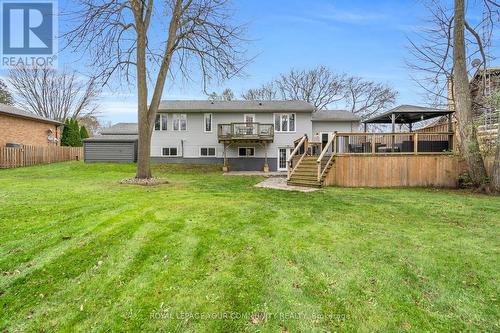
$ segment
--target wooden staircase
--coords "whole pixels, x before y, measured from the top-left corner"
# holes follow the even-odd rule
[[[323,186],[325,178],[335,161],[336,149],[334,144],[336,135],[334,134],[323,148],[320,155],[318,156],[314,153],[315,149],[309,149],[316,145],[322,146],[320,142],[313,143],[309,141],[307,135],[304,136],[294,142],[295,148],[287,160],[287,170],[288,168],[287,184],[293,186],[315,187],[318,188]],[[333,147],[328,156],[329,147]],[[294,161],[296,161],[297,165],[294,165]]]
[[[326,165],[326,169],[322,176],[318,182],[318,175],[317,156],[304,156],[300,163],[297,166],[295,170],[288,181],[288,185],[296,186],[313,187],[318,188],[322,187],[324,183],[324,179],[333,165],[334,159],[330,160],[332,161]]]

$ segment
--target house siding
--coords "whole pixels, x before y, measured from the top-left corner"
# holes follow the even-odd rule
[[[2,134],[0,137],[0,146],[4,146],[8,143],[13,143],[26,145],[39,146],[59,145],[59,143],[49,142],[48,137],[49,134],[48,129],[52,130],[56,138],[60,139],[60,128],[53,124],[45,122],[1,114],[0,115],[0,133]]]
[[[329,132],[327,133],[338,132],[357,132],[359,129],[359,122],[349,122],[343,121],[345,122],[335,121],[313,121],[312,126],[313,138],[319,138],[319,134],[323,132]]]
[[[172,113],[168,113],[168,129],[165,131],[153,131],[151,145],[151,157],[162,157],[162,148],[167,147],[176,147],[181,158],[201,158],[200,153],[200,148],[205,147],[212,147],[216,148],[216,158],[223,158],[224,145],[218,142],[217,130],[218,124],[237,122],[243,122],[244,113],[220,113],[214,112],[212,120],[212,132],[208,133],[204,132],[204,113],[187,113],[187,131],[173,131]],[[296,131],[292,133],[283,133],[275,131],[274,142],[267,145],[267,158],[276,158],[278,153],[278,148],[292,147],[294,140],[306,134],[311,135],[312,131],[311,117],[311,113],[296,113]],[[227,154],[227,158],[238,158],[238,147],[255,147],[255,156],[242,158],[246,160],[265,157],[265,150],[261,145],[255,144],[242,144],[240,145],[235,144],[228,149]],[[274,112],[265,113],[260,112],[255,114],[255,121],[261,123],[274,124]],[[174,157],[167,157],[168,160]]]

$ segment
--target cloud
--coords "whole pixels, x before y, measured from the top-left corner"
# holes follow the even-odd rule
[[[323,14],[317,15],[318,18],[331,21],[354,24],[367,24],[377,22],[377,23],[387,18],[387,15],[382,13],[372,12],[367,12],[366,9],[362,10],[344,10],[330,5],[325,8],[321,11],[318,11]]]

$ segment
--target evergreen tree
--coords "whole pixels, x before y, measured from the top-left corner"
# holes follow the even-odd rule
[[[7,86],[0,78],[0,103],[8,105],[12,105],[13,103],[13,98],[7,87]]]
[[[62,133],[61,144],[61,145],[66,146],[79,147],[83,145],[79,127],[78,122],[76,119],[66,119],[64,128]]]
[[[80,136],[82,140],[90,137],[90,136],[85,126],[83,124],[80,128]]]

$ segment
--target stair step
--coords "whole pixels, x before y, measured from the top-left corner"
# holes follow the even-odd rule
[[[317,177],[317,172],[309,172],[301,171],[297,171],[293,173],[293,176],[297,175],[304,176],[313,176]]]
[[[321,183],[315,182],[299,182],[291,181],[291,180],[286,183],[291,186],[295,186],[310,187],[319,188],[321,187]]]
[[[294,175],[289,179],[294,181],[296,180],[299,181],[305,180],[306,181],[316,182],[318,181],[318,177],[314,176],[298,176]]]

